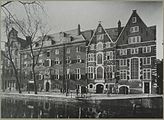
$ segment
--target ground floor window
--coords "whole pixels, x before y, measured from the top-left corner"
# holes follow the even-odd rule
[[[126,80],[127,78],[127,71],[125,70],[121,70],[120,73],[120,79],[122,80]]]

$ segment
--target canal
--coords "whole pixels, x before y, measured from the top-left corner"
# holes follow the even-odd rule
[[[94,102],[92,101],[87,101],[71,102],[43,100],[18,99],[14,98],[1,98],[1,117],[4,118],[162,118],[163,116],[163,102],[162,97],[158,98],[148,98],[140,99],[112,100],[103,100]]]

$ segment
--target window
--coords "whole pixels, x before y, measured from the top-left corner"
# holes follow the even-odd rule
[[[66,64],[69,64],[71,61],[69,56],[67,57],[66,58]]]
[[[111,65],[107,66],[106,76],[107,74],[106,78],[111,79],[112,79],[113,75],[112,77],[113,70],[113,66]]]
[[[55,64],[59,64],[59,58],[57,56],[55,59]]]
[[[143,79],[146,80],[150,80],[151,78],[151,69],[143,69]]]
[[[135,26],[130,28],[130,33],[140,32],[139,31],[139,26]]]
[[[150,65],[151,63],[151,58],[150,57],[146,57],[144,58],[143,59],[143,65]]]
[[[67,69],[66,79],[70,79],[70,69]]]
[[[121,70],[120,73],[120,79],[122,80],[126,80],[127,78],[127,71],[125,70]]]
[[[54,79],[59,79],[59,69],[55,69],[54,72],[55,76],[54,74]]]
[[[38,61],[38,66],[41,66],[43,63],[43,61],[44,60],[40,59]]]
[[[48,50],[47,55],[47,57],[50,57],[50,52]]]
[[[127,66],[127,60],[125,59],[120,59],[120,66]]]
[[[151,46],[145,46],[144,48],[143,46],[142,52],[145,53],[150,53],[151,51]]]
[[[88,55],[88,62],[93,62],[94,60],[94,55],[95,54],[91,53],[89,54]]]
[[[26,67],[27,67],[27,61],[24,61],[24,62],[23,66]]]
[[[77,56],[77,62],[80,63],[81,61],[81,57],[79,56]]]
[[[120,49],[120,55],[127,55],[127,49]]]
[[[130,51],[131,49],[131,54],[138,54],[138,48],[131,48]]]
[[[70,54],[70,48],[67,48],[66,53],[69,54]]]
[[[102,54],[98,54],[97,57],[97,64],[102,64],[102,60],[103,62],[102,58]]]
[[[106,60],[112,60],[113,58],[113,51],[110,51],[106,53]]]
[[[103,77],[103,68],[102,67],[98,67],[97,70],[97,79],[102,79]]]
[[[128,38],[128,42],[129,44],[140,43],[141,41],[141,36],[132,36],[134,37],[130,37]]]
[[[77,47],[76,48],[76,52],[80,52],[80,46],[79,46]]]
[[[76,68],[76,79],[79,79],[77,80],[81,79],[80,68]]]
[[[59,49],[55,49],[55,53],[56,55],[59,54]]]
[[[104,34],[101,34],[97,35],[97,40],[103,40],[104,38]]]
[[[89,88],[93,88],[93,85],[91,84],[90,83]]]
[[[25,54],[24,56],[25,60],[27,58],[27,54]]]
[[[41,74],[39,74],[39,80],[42,80],[43,79],[43,75]]]
[[[94,50],[94,44],[91,44],[90,46],[90,50]]]
[[[98,27],[98,32],[102,32],[102,27]]]
[[[106,48],[110,48],[111,47],[111,43],[109,42],[106,43]]]
[[[88,67],[88,78],[90,79],[94,79],[94,67],[90,67],[92,66]]]
[[[99,42],[97,45],[97,50],[103,50],[103,46],[102,42]]]
[[[135,58],[131,59],[131,79],[139,79],[139,63],[138,58]]]
[[[45,59],[44,65],[47,66],[51,66],[51,59],[47,59],[46,61]]]
[[[137,22],[137,18],[136,17],[132,17],[132,23],[136,23]]]

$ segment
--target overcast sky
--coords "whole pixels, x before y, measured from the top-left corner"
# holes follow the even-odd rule
[[[136,9],[138,14],[145,23],[147,26],[151,26],[156,25],[157,27],[157,58],[163,58],[163,49],[162,45],[163,37],[163,23],[162,2],[149,2],[151,1],[145,2],[126,2],[116,1],[118,2],[110,1],[46,1],[48,2],[44,2],[44,7],[47,13],[47,16],[42,18],[46,21],[51,29],[51,33],[59,32],[77,28],[77,25],[80,24],[82,30],[94,29],[98,26],[98,21],[102,21],[102,24],[104,28],[117,27],[117,23],[119,19],[123,25],[121,26],[125,26],[131,14],[133,9]],[[23,15],[21,8],[16,5],[12,6],[14,5],[10,6],[17,15],[22,17]]]

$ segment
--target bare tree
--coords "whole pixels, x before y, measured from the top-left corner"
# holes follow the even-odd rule
[[[21,4],[25,12],[25,15],[26,19],[21,20],[17,18],[11,10],[10,10],[6,7],[9,3],[10,4],[14,3],[9,1],[1,5],[1,7],[4,12],[7,16],[10,16],[10,23],[12,23],[12,25],[16,26],[22,34],[26,39],[27,43],[28,41],[29,46],[28,50],[29,50],[31,54],[30,55],[32,60],[32,64],[31,68],[32,72],[32,77],[34,81],[34,86],[35,94],[37,94],[37,86],[36,75],[36,71],[35,69],[38,62],[39,56],[42,50],[43,45],[44,41],[47,38],[48,30],[44,28],[46,28],[46,23],[45,25],[39,15],[39,14],[42,10],[42,14],[44,11],[43,7],[40,2],[36,1],[24,2],[26,1],[16,1]],[[41,41],[41,45],[37,48],[37,52],[34,51],[34,46],[38,41],[35,41],[37,37],[37,36],[41,36],[39,42],[40,40]]]

